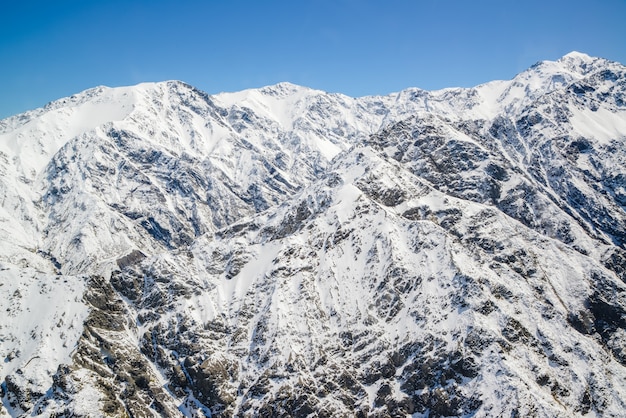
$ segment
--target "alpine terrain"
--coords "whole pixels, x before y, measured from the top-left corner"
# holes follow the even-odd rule
[[[0,417],[254,417],[625,417],[626,405],[626,66],[573,51],[559,60],[540,62],[509,81],[495,81],[474,87],[428,91],[412,88],[386,96],[353,98],[285,83],[241,92],[210,95],[179,81],[115,88],[97,87],[0,122]]]

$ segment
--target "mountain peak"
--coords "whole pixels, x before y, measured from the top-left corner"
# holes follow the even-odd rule
[[[562,57],[561,60],[573,59],[580,60],[590,61],[594,59],[594,58],[585,53],[584,53],[577,51],[572,51]]]
[[[594,71],[600,66],[606,64],[608,61],[597,57],[593,57],[584,53],[576,51],[572,51],[556,61],[556,63],[562,66],[567,70],[583,75],[583,76],[589,74]]]
[[[264,86],[258,90],[265,95],[278,96],[282,97],[304,92],[309,91],[313,91],[310,88],[294,84],[293,83],[284,81],[273,85]]]

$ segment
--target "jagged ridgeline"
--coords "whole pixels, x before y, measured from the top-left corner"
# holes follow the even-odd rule
[[[353,98],[283,83],[255,90],[209,95],[179,81],[118,88],[98,87],[0,122],[0,351],[0,416],[89,417],[313,416],[326,417],[621,417],[626,407],[626,68],[618,63],[573,52],[554,62],[541,62],[508,81],[495,81],[473,88],[426,91],[412,88],[389,96]]]

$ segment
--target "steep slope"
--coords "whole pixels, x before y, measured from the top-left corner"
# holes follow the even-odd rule
[[[473,88],[429,92],[413,89],[383,97],[350,98],[283,83],[261,89],[210,96],[178,81],[114,89],[97,88],[0,122],[2,213],[0,219],[0,285],[9,297],[2,302],[8,315],[0,330],[2,416],[112,415],[149,416],[309,416],[469,416],[619,416],[626,404],[626,211],[626,69],[619,64],[573,52],[557,61],[539,63],[509,81],[496,81]]]
[[[625,407],[623,337],[616,330],[606,343],[613,355],[593,336],[604,321],[611,326],[622,327],[613,314],[623,312],[623,284],[597,262],[552,239],[540,235],[489,206],[447,196],[366,148],[357,148],[342,158],[333,172],[291,202],[196,241],[187,254],[154,256],[115,274],[110,283],[130,305],[128,315],[137,319],[136,333],[142,353],[158,367],[158,372],[149,373],[142,391],[148,395],[164,382],[185,410],[242,415],[349,416],[360,413],[423,414],[438,416],[478,414],[545,416],[594,412],[607,416],[618,416]],[[100,360],[101,367],[115,370],[126,354],[118,343],[108,358]],[[74,372],[62,378],[79,381],[85,377]],[[141,370],[126,368],[131,376]]]
[[[377,118],[366,114],[360,116],[366,120],[354,128],[341,118],[354,110],[340,100],[329,107],[319,104],[321,93],[291,85],[291,96],[304,96],[301,101],[310,108],[307,118],[295,119],[294,114],[271,119],[261,111],[252,111],[244,106],[246,102],[229,105],[179,82],[171,82],[119,89],[97,89],[86,92],[76,98],[51,104],[48,111],[9,120],[6,126],[18,125],[3,134],[5,205],[25,228],[36,228],[30,235],[49,237],[42,245],[58,260],[64,260],[62,272],[85,271],[107,258],[124,255],[139,244],[171,248],[190,243],[194,237],[279,203],[307,184],[323,171],[330,157],[349,146],[349,142],[339,143],[338,127],[318,122],[329,112],[340,114],[335,118],[352,130],[341,134],[359,141]],[[281,86],[257,93],[270,104]],[[112,117],[115,106],[126,110],[118,112],[119,121]],[[262,111],[265,104],[259,100],[258,106]],[[43,145],[42,137],[52,137]],[[319,129],[310,127],[317,120]]]

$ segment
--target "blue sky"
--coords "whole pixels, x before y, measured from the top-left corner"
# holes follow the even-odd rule
[[[323,90],[357,96],[388,93],[410,87],[429,89],[458,86],[471,86],[494,79],[508,79],[538,61],[557,58],[573,50],[626,63],[626,0],[564,1],[462,0],[327,0],[255,1],[237,0],[119,1],[58,0],[54,1],[4,0],[0,6],[0,118],[44,105],[48,102],[99,85],[117,86],[134,84],[145,81],[182,80],[210,93],[239,90],[287,81]]]

